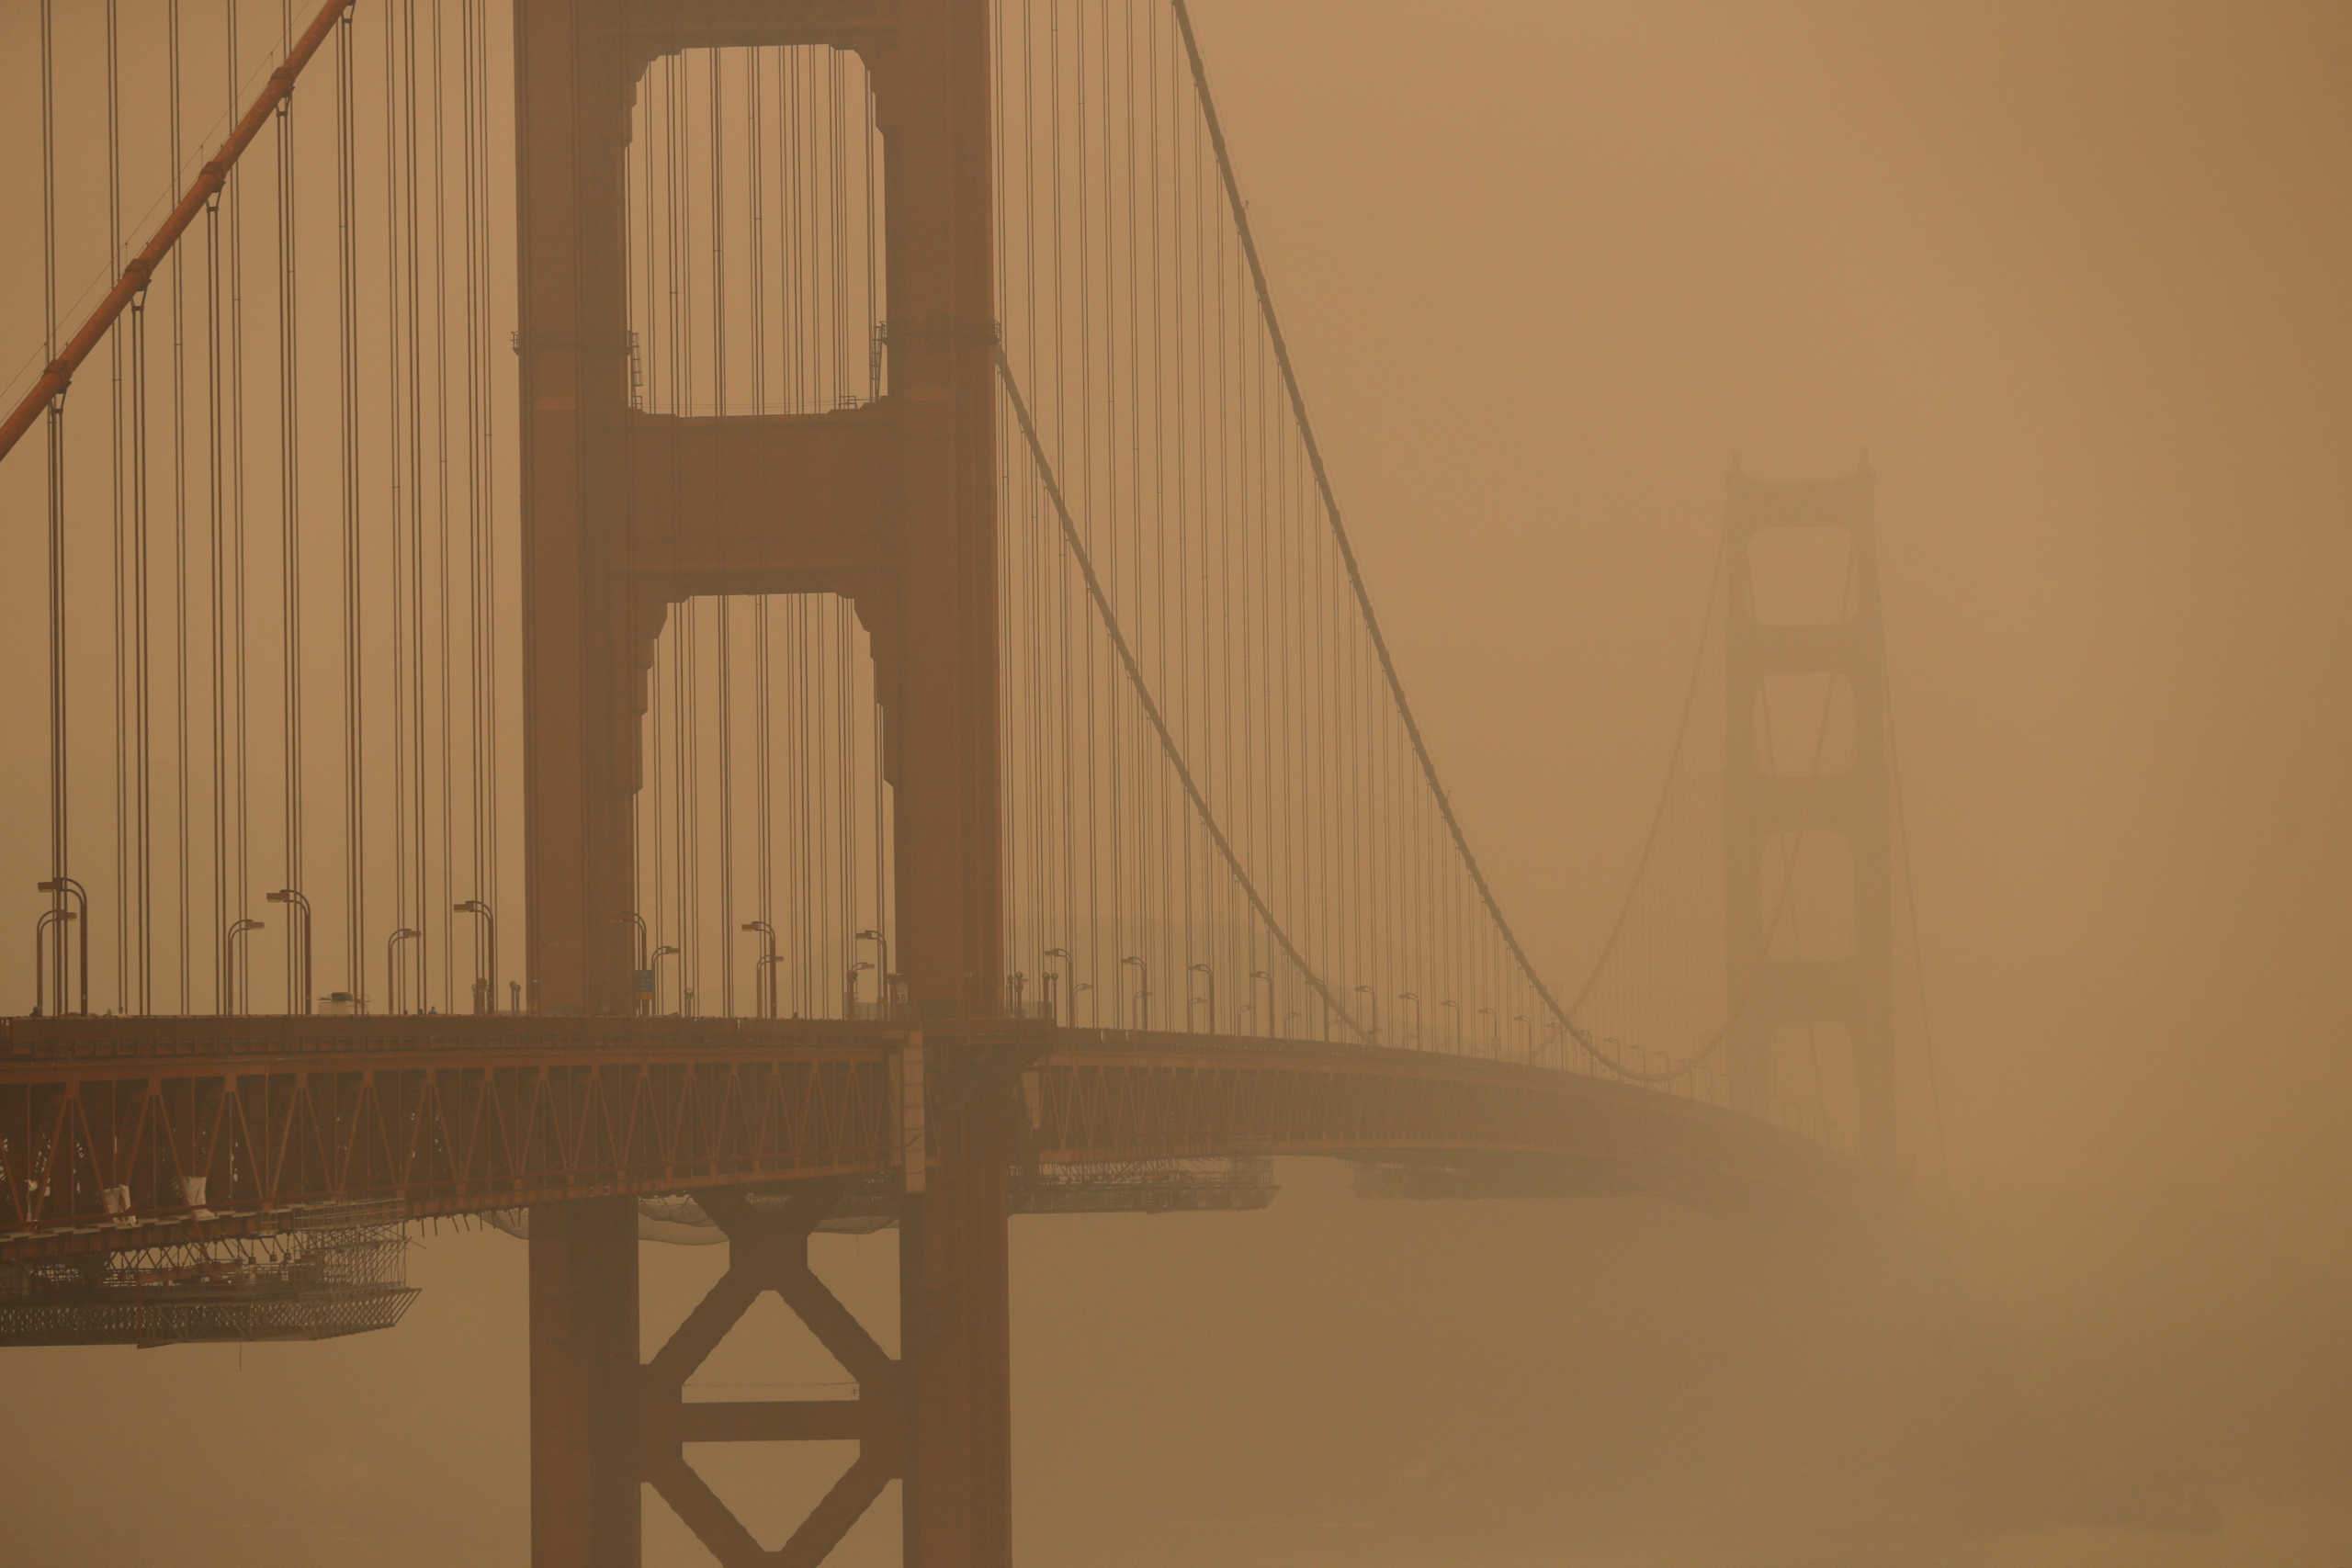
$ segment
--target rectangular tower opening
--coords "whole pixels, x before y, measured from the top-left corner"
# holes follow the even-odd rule
[[[655,60],[637,85],[628,159],[631,404],[643,412],[693,417],[758,414],[809,415],[865,405],[887,392],[883,152],[870,80],[858,54],[828,46],[687,50]]]
[[[871,642],[850,601],[828,593],[700,597],[671,604],[655,645],[641,728],[642,779],[633,805],[638,1011],[662,1015],[872,1019],[897,1016],[889,788],[884,778]]]

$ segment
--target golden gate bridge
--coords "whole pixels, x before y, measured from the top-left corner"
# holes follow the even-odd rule
[[[23,682],[11,728],[49,763],[15,818],[34,950],[20,1014],[0,1021],[0,1339],[17,1344],[325,1337],[397,1321],[401,1227],[435,1214],[489,1214],[529,1238],[534,1561],[633,1563],[649,1483],[722,1562],[815,1562],[898,1480],[910,1562],[1011,1560],[1006,1224],[1013,1212],[1263,1203],[1275,1156],[1350,1159],[1366,1196],[1471,1197],[1638,1189],[1727,1207],[1865,1213],[1899,1191],[1896,930],[1903,872],[1870,476],[1772,484],[1736,474],[1668,771],[1614,922],[1577,975],[1543,974],[1504,910],[1408,699],[1315,432],[1184,0],[332,0],[331,4],[41,3],[10,66],[40,131],[7,187],[43,273],[0,331],[0,504],[25,538],[16,624],[47,632],[45,704]],[[756,1297],[775,1290],[858,1382],[850,1401],[688,1402],[684,1381]],[[762,1549],[693,1470],[696,1443],[854,1438],[859,1457],[789,1542]],[[650,1360],[639,1348],[639,1238],[681,1220],[726,1235],[729,1271]],[[887,1353],[808,1268],[811,1231],[898,1226],[902,1343]],[[1557,723],[1574,672],[1529,672],[1529,724]]]

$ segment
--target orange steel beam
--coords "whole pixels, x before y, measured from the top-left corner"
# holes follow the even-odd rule
[[[205,206],[223,188],[228,174],[279,105],[290,97],[294,84],[337,22],[349,14],[356,0],[327,0],[212,159],[208,161],[147,245],[126,265],[121,276],[0,426],[0,460],[4,460],[46,405],[65,393],[75,372],[125,309],[146,288],[153,272]]]
[[[892,1172],[902,1159],[893,1042],[853,1026],[733,1026],[708,1021],[509,1019],[458,1035],[449,1020],[274,1020],[100,1021],[218,1025],[214,1048],[162,1038],[142,1049],[87,1039],[67,1054],[0,1047],[0,1258],[113,1247],[297,1223],[319,1206],[384,1202],[409,1218],[474,1212],[602,1194],[674,1192],[723,1184]],[[1839,1208],[1868,1201],[1874,1182],[1852,1162],[1751,1118],[1650,1091],[1556,1070],[1385,1048],[1243,1045],[1227,1039],[1071,1032],[933,1052],[933,1184],[951,1175],[968,1107],[1020,1101],[1023,1126],[985,1131],[978,1162],[995,1168],[1250,1153],[1337,1156],[1505,1155],[1604,1168],[1660,1190],[1780,1199]],[[960,1055],[997,1059],[989,1073],[1026,1079],[1019,1096],[957,1090]],[[302,1047],[278,1022],[365,1026],[377,1035]]]
[[[175,1230],[181,1238],[298,1225],[351,1205],[382,1206],[404,1219],[736,1182],[877,1172],[895,1168],[899,1134],[889,1052],[880,1044],[824,1046],[709,1040],[696,1043],[322,1050],[232,1057],[70,1058],[0,1063],[0,1257],[143,1244],[152,1231]]]

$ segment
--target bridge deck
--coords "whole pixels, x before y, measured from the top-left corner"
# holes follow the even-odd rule
[[[0,1260],[315,1224],[354,1207],[419,1219],[577,1198],[899,1171],[920,1135],[905,1107],[906,1029],[843,1021],[420,1017],[9,1020],[0,1025]],[[1058,1029],[1035,1021],[984,1025],[967,1038],[931,1038],[929,1053],[988,1052],[1019,1073],[1027,1133],[1024,1158],[1046,1165],[1254,1154],[1353,1157],[1504,1156],[1559,1163],[1697,1197],[1790,1196],[1847,1203],[1863,1186],[1850,1164],[1792,1135],[1703,1104],[1555,1069],[1435,1053],[1234,1037]]]

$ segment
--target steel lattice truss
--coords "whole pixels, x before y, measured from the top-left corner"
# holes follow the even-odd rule
[[[899,1065],[915,1037],[859,1026],[685,1021],[417,1020],[175,1020],[177,1039],[159,1038],[143,1021],[64,1021],[16,1029],[0,1066],[0,1258],[118,1250],[152,1242],[243,1235],[339,1205],[381,1202],[404,1218],[493,1211],[601,1194],[646,1194],[828,1176],[890,1177],[922,1136],[900,1100]],[[1020,1061],[1029,1169],[1134,1167],[1241,1156],[1521,1156],[1627,1173],[1642,1184],[1687,1192],[1776,1191],[1842,1198],[1855,1181],[1850,1166],[1786,1133],[1715,1109],[1589,1078],[1504,1063],[1365,1047],[1240,1045],[1225,1037],[1123,1034],[1008,1025],[1002,1040],[932,1043],[931,1050],[1006,1052]]]
[[[176,1021],[226,1025],[250,1037],[210,1053],[137,1039],[147,1021],[123,1030],[74,1029],[91,1055],[15,1054],[0,1065],[0,1173],[7,1186],[0,1226],[43,1250],[115,1250],[145,1237],[244,1234],[263,1216],[296,1216],[324,1206],[385,1201],[408,1219],[607,1193],[673,1190],[686,1186],[879,1170],[893,1161],[888,1058],[880,1044],[799,1042],[787,1027],[673,1029],[615,1021],[419,1020]]]

